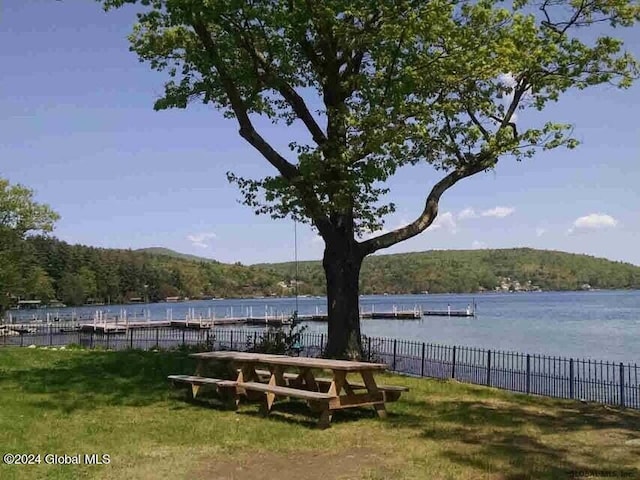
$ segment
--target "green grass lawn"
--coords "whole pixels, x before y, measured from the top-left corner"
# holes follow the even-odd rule
[[[257,404],[243,404],[237,413],[220,407],[214,400],[193,403],[182,390],[171,389],[165,377],[171,373],[193,373],[195,365],[184,352],[121,352],[3,348],[0,352],[0,453],[41,453],[43,465],[0,465],[0,479],[69,478],[140,479],[176,478],[201,479],[412,479],[484,479],[640,478],[640,412],[515,394],[452,382],[389,376],[383,382],[406,385],[412,390],[388,406],[389,418],[378,420],[372,408],[338,413],[328,430],[318,430],[303,403],[281,402],[269,418],[260,417]],[[110,455],[110,464],[101,466],[81,465],[44,465],[44,454],[68,455],[97,453]]]

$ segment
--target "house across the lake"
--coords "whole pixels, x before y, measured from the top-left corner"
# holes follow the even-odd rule
[[[41,300],[22,300],[17,302],[17,308],[20,309],[33,309],[40,308],[42,303]]]

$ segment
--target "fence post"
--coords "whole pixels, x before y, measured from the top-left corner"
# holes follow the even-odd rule
[[[182,346],[184,347],[186,345],[185,340],[185,335],[186,329],[183,329],[182,332]]]
[[[253,340],[253,345],[254,349],[257,343],[257,333],[258,332],[254,331]]]
[[[569,371],[570,381],[569,390],[570,398],[574,400],[574,361],[571,357],[569,365]]]
[[[20,333],[20,346],[23,347],[24,345],[24,335],[21,331]]]
[[[396,369],[396,357],[397,345],[397,341],[395,338],[393,341],[393,365],[392,370],[395,371]]]
[[[94,331],[91,331],[90,338],[90,348],[93,349],[94,347]]]
[[[233,350],[233,332],[234,334],[233,330],[230,330],[230,350]]]
[[[527,354],[526,359],[526,393],[529,394],[530,392],[530,354]]]
[[[133,329],[129,329],[130,335],[130,349],[133,349]]]
[[[423,342],[422,348],[422,352],[421,371],[421,377],[424,377],[424,370],[425,354],[426,346],[425,342]]]
[[[491,350],[488,350],[487,355],[487,370],[486,385],[489,386],[491,385]]]
[[[452,376],[451,378],[455,379],[455,374],[456,356],[456,346],[453,346],[452,361]]]
[[[155,344],[156,344],[155,348],[158,349],[159,349],[159,329],[160,328],[156,327],[155,332]]]
[[[321,334],[320,339],[320,356],[322,356],[324,352],[324,334]]]
[[[109,337],[108,330],[107,332],[105,329],[104,334],[106,334],[106,340],[107,338],[106,345],[106,349],[109,350]]]
[[[624,407],[625,405],[625,401],[624,396],[625,392],[624,387],[624,366],[622,362],[620,362],[620,405]]]
[[[371,349],[371,337],[368,337],[368,361],[370,362],[372,358]]]
[[[49,345],[52,346],[53,344],[53,333],[50,325],[48,326],[49,334]]]

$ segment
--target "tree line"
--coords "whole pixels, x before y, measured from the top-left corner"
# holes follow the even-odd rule
[[[125,303],[133,300],[155,302],[164,300],[168,297],[190,298],[247,296],[281,294],[283,288],[277,284],[281,278],[278,274],[266,270],[244,266],[240,264],[225,264],[204,259],[196,261],[150,252],[119,249],[108,249],[69,244],[55,238],[44,236],[35,236],[23,240],[21,255],[21,281],[15,282],[10,292],[14,304],[19,299],[37,299],[49,304],[54,298],[68,305],[81,305],[87,303]]]
[[[124,303],[135,299],[152,302],[162,301],[169,297],[189,298],[273,296],[286,296],[295,294],[295,264],[291,262],[248,266],[240,264],[226,264],[207,259],[184,258],[179,254],[166,249],[143,251],[98,248],[71,244],[48,236],[35,236],[22,240],[18,266],[20,280],[11,285],[10,294],[13,304],[19,299],[37,299],[46,304],[55,299],[67,305],[81,305],[87,303]],[[494,289],[506,278],[536,285],[545,290],[577,290],[587,284],[596,289],[640,288],[640,266],[569,253],[521,248],[515,249],[453,251],[436,251],[374,256],[364,262],[359,290],[364,294],[397,294],[416,293],[475,292]],[[323,269],[320,261],[299,262],[298,293],[302,295],[326,295]]]
[[[544,290],[576,290],[589,287],[603,289],[640,289],[640,267],[628,263],[616,262],[592,256],[526,248],[509,249],[463,250],[433,251],[371,256],[364,260],[360,280],[360,293],[365,294],[397,294],[429,292],[434,293],[464,293],[493,290],[507,279],[524,285],[530,282]],[[299,263],[300,292],[315,294],[323,294],[324,274],[320,261]],[[289,263],[259,265],[279,275],[292,271],[294,264]]]

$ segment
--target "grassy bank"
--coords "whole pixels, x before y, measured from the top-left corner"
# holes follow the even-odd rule
[[[329,430],[316,430],[304,407],[292,402],[282,403],[268,420],[260,416],[256,405],[242,405],[238,413],[214,406],[215,402],[194,403],[186,401],[183,392],[170,390],[165,377],[171,373],[193,373],[194,365],[184,352],[119,352],[0,348],[0,453],[110,454],[111,463],[103,466],[75,465],[0,465],[0,479],[58,478],[151,479],[163,478],[280,479],[478,479],[640,478],[640,412],[518,395],[482,387],[394,376],[389,382],[408,385],[411,391],[389,407],[389,419],[379,421],[372,410],[339,413]]]

